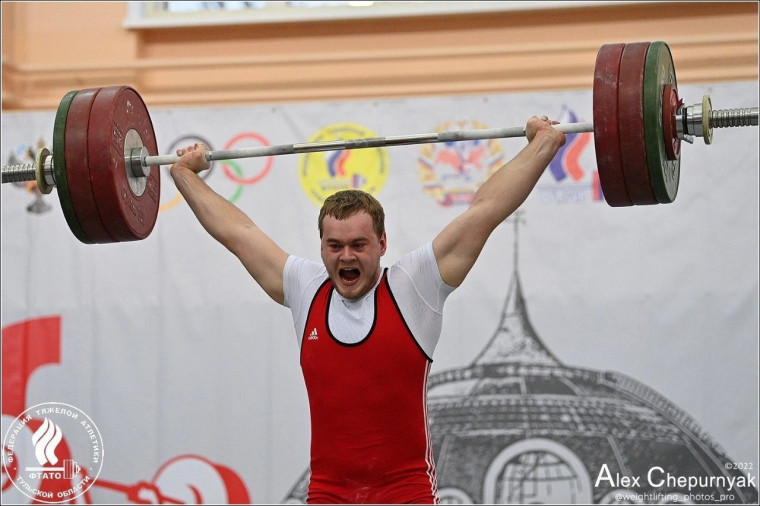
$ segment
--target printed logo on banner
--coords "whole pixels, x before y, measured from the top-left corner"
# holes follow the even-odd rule
[[[28,497],[41,503],[55,503],[74,500],[92,487],[101,471],[103,460],[103,443],[99,430],[91,418],[80,409],[68,404],[56,402],[47,402],[28,408],[14,420],[5,435],[3,443],[3,470],[15,487]],[[46,481],[48,487],[38,487],[42,480]],[[72,455],[73,449],[81,460],[75,460]],[[21,455],[24,461],[33,465],[20,465]],[[61,446],[65,434],[67,445]]]
[[[326,198],[338,191],[350,189],[359,189],[376,196],[385,184],[388,173],[388,160],[386,147],[351,150],[330,151],[302,154],[299,163],[299,180],[304,191],[315,204],[321,206]],[[374,132],[363,126],[351,123],[338,123],[321,128],[307,142],[322,142],[373,137],[378,137]]]
[[[161,195],[159,207],[159,213],[173,208],[183,201],[182,195],[177,191],[176,186],[173,184],[161,184]],[[213,149],[212,144],[204,137],[193,134],[189,134],[181,137],[174,140],[166,151],[167,154],[175,154],[177,149],[189,146],[195,143],[203,143]],[[172,181],[170,174],[170,166],[161,166],[162,176],[162,181],[167,182]],[[212,162],[210,169],[201,173],[200,177],[205,180],[212,174],[215,168],[216,162]]]
[[[256,184],[264,179],[270,172],[274,162],[274,156],[239,159],[235,160],[212,161],[210,169],[199,174],[215,191],[232,203],[236,202],[241,196],[245,186]],[[269,141],[263,136],[254,132],[242,132],[234,136],[224,144],[224,150],[270,145]],[[162,185],[162,193],[159,212],[169,210],[184,200],[173,184]],[[166,153],[175,153],[177,149],[199,142],[206,144],[213,151],[213,145],[204,137],[193,134],[188,134],[173,141]],[[209,178],[215,171],[217,164],[221,166],[224,178],[214,177],[212,182]],[[169,166],[162,168],[165,176],[164,181],[171,181],[169,174]]]
[[[45,142],[41,137],[35,145],[31,143],[28,144],[24,143],[18,145],[7,158],[6,165],[16,165],[34,163],[38,150],[46,146]],[[33,195],[33,201],[26,206],[27,212],[34,214],[43,214],[49,212],[52,208],[45,200],[43,195],[38,189],[35,181],[28,181],[24,182],[9,183]]]
[[[587,152],[587,148],[592,138],[592,133],[568,133],[566,137],[566,142],[560,149],[536,187],[540,200],[545,203],[573,203],[591,201],[603,201],[601,187],[595,162],[587,163],[585,168],[582,158]],[[580,121],[575,113],[564,105],[558,119],[562,123],[574,123]]]
[[[426,144],[422,147],[418,159],[419,176],[423,186],[423,191],[442,206],[450,206],[456,204],[469,204],[478,188],[486,181],[488,177],[504,163],[504,153],[497,139]],[[489,127],[477,121],[445,122],[436,128],[436,132],[456,130],[484,129]]]
[[[2,328],[2,431],[5,435],[3,446],[2,503],[25,504],[28,497],[40,503],[72,502],[89,504],[112,501],[93,500],[92,491],[103,490],[123,494],[126,502],[142,504],[249,504],[251,500],[246,485],[235,470],[199,455],[185,454],[173,457],[159,467],[152,478],[131,483],[99,477],[103,456],[103,447],[97,427],[84,412],[68,404],[48,402],[25,409],[27,385],[38,367],[61,363],[61,320],[58,315],[15,322]]]

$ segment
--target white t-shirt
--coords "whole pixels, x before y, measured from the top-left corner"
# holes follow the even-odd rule
[[[411,332],[427,356],[431,359],[442,329],[442,311],[445,300],[455,288],[443,283],[433,252],[432,241],[401,257],[388,271],[388,282],[403,317]],[[295,331],[300,347],[303,336],[309,309],[316,292],[328,276],[326,269],[323,264],[291,255],[287,260],[283,273],[284,305],[290,308],[294,322]],[[374,288],[357,300],[345,299],[333,289],[328,318],[330,328],[335,338],[347,344],[358,342],[368,334],[374,319],[374,293],[380,279]]]

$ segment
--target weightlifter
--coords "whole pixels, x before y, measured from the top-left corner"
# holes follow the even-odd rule
[[[532,116],[526,126],[528,145],[490,177],[476,193],[469,208],[445,227],[435,238],[384,269],[379,263],[387,248],[383,208],[373,196],[357,190],[340,191],[326,199],[318,217],[322,264],[287,254],[242,211],[209,188],[197,174],[210,167],[204,156],[207,147],[197,144],[178,150],[179,161],[171,167],[171,177],[204,228],[240,260],[254,279],[273,300],[291,309],[300,348],[300,359],[309,398],[311,421],[311,453],[308,503],[438,503],[436,479],[427,417],[426,398],[427,379],[442,325],[442,309],[447,296],[464,281],[492,231],[523,203],[566,138],[552,126],[558,122]]]

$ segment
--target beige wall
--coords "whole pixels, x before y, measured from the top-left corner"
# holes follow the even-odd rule
[[[758,2],[626,3],[580,8],[423,17],[322,22],[257,24],[194,28],[124,29],[127,2],[2,2],[2,109],[7,110],[52,109],[68,90],[125,83],[136,87],[149,106],[330,100],[381,97],[495,93],[510,91],[591,88],[596,52],[603,43],[648,40],[667,40],[673,53],[679,83],[758,80]]]

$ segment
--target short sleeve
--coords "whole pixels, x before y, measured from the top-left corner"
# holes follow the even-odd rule
[[[306,321],[308,309],[313,298],[322,282],[327,276],[326,270],[323,264],[291,255],[287,259],[283,272],[283,286],[284,298],[283,305],[290,308],[293,319],[297,337],[300,341]]]
[[[437,344],[442,327],[442,313],[445,299],[456,289],[443,282],[435,258],[431,242],[399,258],[401,259],[389,269],[389,284],[403,317],[414,337],[427,356],[432,359],[433,352]]]

